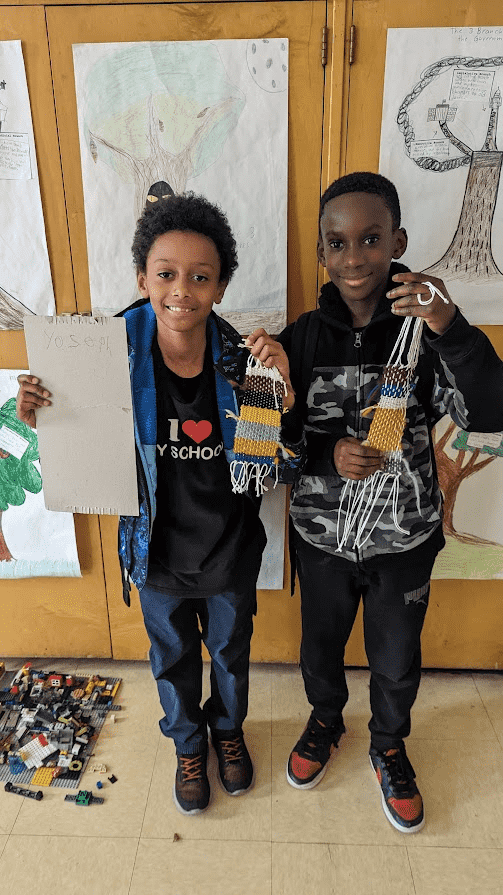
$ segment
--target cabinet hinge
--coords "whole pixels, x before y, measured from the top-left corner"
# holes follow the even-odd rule
[[[327,26],[324,26],[322,30],[321,55],[321,63],[323,67],[327,65],[328,55],[328,32],[329,30]]]
[[[356,30],[355,25],[351,25],[350,31],[349,44],[349,65],[352,65],[354,61],[355,55]]]

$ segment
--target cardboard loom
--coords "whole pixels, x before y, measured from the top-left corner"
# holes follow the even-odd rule
[[[52,394],[52,406],[37,411],[37,429],[45,502],[47,509],[66,512],[138,515],[138,500],[132,404],[125,319],[112,317],[70,316],[27,316],[23,319],[30,370]]]

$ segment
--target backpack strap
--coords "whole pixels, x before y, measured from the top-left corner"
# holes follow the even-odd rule
[[[305,415],[307,397],[311,382],[314,363],[321,327],[321,321],[319,311],[315,310],[301,315],[294,325],[292,335],[289,360],[292,383],[302,416]]]
[[[296,403],[304,420],[307,415],[307,397],[311,383],[314,364],[321,327],[320,311],[316,310],[301,315],[294,325],[291,340],[289,357],[290,371],[292,384],[296,394]],[[297,565],[294,543],[294,529],[292,519],[289,515],[289,546],[291,595],[294,595]]]

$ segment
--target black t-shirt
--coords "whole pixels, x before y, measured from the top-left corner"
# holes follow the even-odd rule
[[[230,471],[222,441],[211,356],[207,349],[203,371],[198,376],[188,379],[177,376],[165,365],[156,338],[153,344],[154,371],[157,399],[157,468],[156,515],[149,552],[149,565],[147,585],[169,593],[191,597],[209,596],[228,590],[238,591],[257,575],[266,538],[263,526],[258,516],[258,506],[249,496],[232,493]]]

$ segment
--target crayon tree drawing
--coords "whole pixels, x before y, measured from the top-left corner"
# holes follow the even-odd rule
[[[25,315],[54,313],[54,297],[45,232],[30,104],[21,40],[0,40],[0,330],[22,330]]]
[[[8,510],[9,506],[21,506],[26,500],[26,491],[36,494],[42,490],[42,479],[40,473],[33,463],[39,458],[37,434],[28,426],[16,417],[16,398],[10,398],[0,409],[0,562],[14,560],[4,536],[2,528],[2,519],[4,512]],[[10,440],[17,446],[17,456],[5,449]],[[7,440],[2,439],[2,435],[7,435]]]
[[[73,48],[92,311],[98,314],[114,314],[139,298],[130,252],[135,224],[147,204],[192,190],[219,205],[228,217],[237,245],[240,264],[217,311],[244,335],[259,326],[278,333],[286,323],[286,248],[288,133],[288,40],[270,39],[77,44]]]
[[[407,229],[408,245],[403,261],[409,268],[443,280],[453,300],[471,324],[503,324],[503,191],[500,184],[503,159],[502,105],[503,97],[503,26],[490,27],[388,28],[380,149],[379,171],[395,184],[400,198],[403,226]]]
[[[501,477],[501,465],[498,461],[503,457],[503,433],[469,433],[458,429],[450,419],[444,418],[434,431],[437,470],[444,501],[443,528],[447,546],[436,561],[434,577],[483,579],[503,577],[503,537],[501,526],[498,521],[500,515],[499,496],[496,473]],[[483,503],[485,510],[482,515],[477,508]]]
[[[474,133],[472,146],[455,134],[457,110],[455,103],[443,100],[428,110],[428,121],[438,125],[439,130],[454,150],[454,155],[449,147],[449,156],[442,159],[425,154],[414,155],[413,160],[416,165],[437,175],[462,167],[468,167],[465,194],[456,230],[448,247],[440,259],[426,268],[425,272],[444,279],[456,279],[468,282],[493,279],[503,280],[503,273],[494,260],[491,243],[493,221],[500,180],[503,152],[497,145],[498,118],[502,100],[501,88],[494,84],[496,69],[503,66],[503,55],[491,58],[451,57],[437,61],[426,69],[421,78],[401,104],[397,117],[398,128],[404,134],[406,152],[410,156],[415,140],[414,126],[409,109],[427,86],[446,71],[452,70],[453,76],[450,92],[462,97],[468,91],[480,90],[481,115],[485,116],[487,124],[481,145],[476,145]],[[482,98],[488,92],[488,102]],[[441,152],[447,151],[444,144]]]
[[[227,136],[236,126],[245,103],[244,97],[229,80],[215,46],[203,43],[196,57],[190,43],[143,43],[119,50],[97,62],[88,75],[84,118],[88,148],[94,162],[101,161],[110,166],[124,181],[134,184],[134,216],[136,221],[143,210],[151,185],[164,181],[173,194],[184,193],[189,178],[196,176],[208,167],[220,153]]]
[[[0,579],[8,579],[42,577],[80,577],[81,573],[76,544],[73,514],[51,512],[45,508],[39,457],[37,433],[16,417],[17,374],[27,371],[0,370]]]

